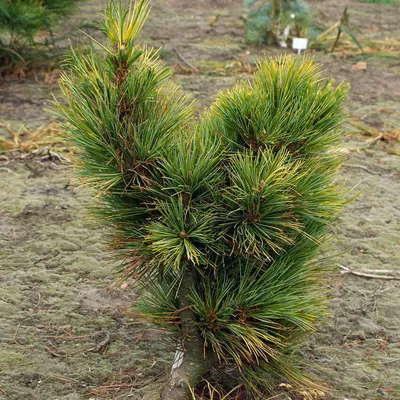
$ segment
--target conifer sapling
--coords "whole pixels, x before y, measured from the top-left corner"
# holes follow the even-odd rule
[[[113,246],[123,259],[122,279],[134,279],[147,290],[140,302],[142,313],[163,327],[176,330],[178,349],[168,384],[160,395],[162,399],[188,399],[192,390],[205,376],[228,389],[224,382],[236,382],[247,398],[254,399],[273,390],[277,382],[287,381],[296,386],[314,387],[318,385],[301,367],[301,360],[295,352],[304,335],[312,330],[325,312],[326,300],[322,282],[330,264],[318,257],[320,247],[329,236],[329,231],[344,203],[342,187],[336,182],[338,169],[342,162],[340,148],[344,116],[342,107],[348,91],[346,83],[335,86],[332,80],[322,79],[317,65],[309,58],[286,56],[260,61],[254,78],[219,94],[213,105],[198,121],[195,117],[196,103],[170,80],[172,72],[159,58],[157,51],[137,44],[136,39],[149,13],[149,0],[138,0],[126,9],[116,2],[109,2],[102,27],[107,39],[103,54],[93,52],[83,55],[72,50],[67,62],[69,69],[62,76],[61,85],[67,104],[57,103],[59,115],[66,121],[65,128],[80,151],[79,171],[83,182],[95,189],[101,201],[99,212],[106,223],[114,226]]]
[[[34,57],[36,53],[31,50],[37,46],[36,37],[39,31],[45,31],[50,34],[51,40],[54,41],[52,30],[58,21],[72,12],[80,0],[0,0],[0,70],[10,69],[15,65],[27,63],[27,59]],[[46,38],[45,45],[49,44]]]

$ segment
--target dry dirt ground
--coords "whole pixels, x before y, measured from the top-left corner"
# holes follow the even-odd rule
[[[76,188],[71,167],[60,163],[10,162],[2,154],[0,164],[0,398],[14,400],[142,399],[153,400],[164,381],[173,350],[173,344],[152,327],[136,323],[135,318],[124,313],[135,296],[130,286],[108,289],[117,267],[109,258],[109,253],[103,243],[108,233],[107,228],[91,222],[87,209],[93,202],[88,191]],[[371,279],[339,274],[331,278],[331,318],[322,324],[304,348],[304,359],[318,367],[315,373],[332,387],[328,397],[335,400],[400,399],[400,281]],[[277,54],[279,49],[248,46],[244,40],[241,0],[154,0],[152,13],[142,36],[145,42],[155,46],[163,46],[162,56],[177,72],[174,79],[198,100],[201,108],[210,104],[217,91],[231,86],[237,80],[247,76],[238,66],[237,60],[254,60],[255,56]],[[345,140],[349,155],[341,174],[350,188],[358,184],[359,197],[346,208],[337,229],[333,253],[337,254],[340,263],[352,269],[399,270],[400,246],[400,159],[397,146],[380,141],[366,144],[366,136],[348,135]],[[327,75],[352,84],[349,106],[349,114],[380,130],[399,128],[400,66],[398,58],[368,58],[366,71],[352,71],[352,65],[360,60],[360,56],[345,57],[317,52],[316,57],[323,65]],[[52,117],[45,111],[52,94],[59,95],[58,85],[44,83],[42,77],[29,76],[23,80],[6,79],[0,86],[0,119],[16,128],[22,124],[33,127],[49,123]],[[349,5],[353,23],[361,28],[367,37],[382,39],[400,36],[398,7],[391,5],[362,3],[355,0],[314,0],[309,3],[317,19],[328,26],[339,19],[345,5]],[[86,20],[93,20],[106,1],[88,0],[67,26]],[[187,75],[189,68],[177,53],[203,72]]]

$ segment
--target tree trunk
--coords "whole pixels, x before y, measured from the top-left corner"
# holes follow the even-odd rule
[[[190,293],[191,287],[195,280],[194,275],[188,270],[183,278],[179,292],[179,297],[181,301],[181,311],[180,315],[181,327],[181,332],[170,375],[168,385],[162,390],[160,400],[191,400],[192,398],[189,388],[194,387],[200,382],[203,376],[211,367],[214,361],[214,356],[211,350],[205,351],[204,346],[204,341],[196,324],[195,315],[191,309],[188,297]]]

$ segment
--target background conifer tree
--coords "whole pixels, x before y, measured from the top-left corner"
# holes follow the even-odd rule
[[[62,18],[69,14],[73,11],[79,0],[0,0],[0,69],[10,68],[15,64],[28,61],[24,58],[29,55],[29,51],[32,52],[32,48],[36,46],[36,36],[39,31],[45,31],[51,34],[55,24]]]
[[[243,0],[243,4],[249,10],[245,19],[246,33],[246,37],[250,42],[254,42],[272,44],[279,44],[286,48],[288,39],[295,37],[303,37],[306,35],[313,34],[313,29],[311,23],[311,17],[305,0]]]
[[[170,81],[171,71],[159,59],[156,51],[136,44],[135,40],[149,13],[149,0],[139,0],[127,9],[112,1],[107,8],[102,28],[108,40],[101,54],[91,52],[84,55],[72,51],[67,63],[70,69],[62,77],[61,85],[67,104],[57,103],[59,114],[66,122],[65,128],[80,151],[79,171],[83,182],[95,189],[101,201],[99,213],[107,224],[113,224],[115,233],[112,243],[123,259],[122,275],[124,279],[133,277],[147,289],[141,300],[142,312],[159,324],[177,331],[178,348],[169,383],[161,395],[162,399],[190,399],[190,387],[195,387],[206,373],[218,371],[239,384],[250,400],[273,389],[277,381],[287,380],[294,385],[314,387],[318,385],[303,371],[295,351],[304,334],[314,329],[316,323],[325,313],[325,294],[321,284],[329,264],[318,256],[320,247],[329,236],[329,229],[343,206],[342,187],[336,183],[338,169],[343,161],[340,151],[343,104],[349,88],[344,84],[335,86],[332,80],[322,79],[317,65],[307,58],[286,56],[260,61],[254,79],[240,83],[232,89],[221,93],[198,123],[194,117],[196,103]]]

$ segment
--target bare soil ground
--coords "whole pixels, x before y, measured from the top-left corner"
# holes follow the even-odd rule
[[[53,162],[8,162],[6,155],[0,158],[0,398],[15,400],[141,399],[153,400],[164,381],[173,350],[173,343],[152,327],[139,323],[125,312],[135,297],[130,285],[108,289],[117,268],[104,244],[108,229],[90,221],[88,207],[93,204],[89,191],[75,187],[71,166]],[[340,274],[339,269],[330,282],[331,318],[320,325],[319,329],[304,348],[304,359],[318,368],[315,373],[332,387],[327,397],[334,400],[400,399],[400,281],[370,279]],[[210,104],[217,92],[248,76],[238,65],[244,60],[249,63],[258,56],[278,54],[280,49],[249,46],[244,41],[242,0],[154,0],[152,13],[142,36],[145,42],[155,46],[163,46],[162,56],[177,72],[174,79],[197,99],[201,108]],[[398,145],[380,141],[366,143],[367,137],[350,134],[345,138],[349,156],[341,173],[350,188],[358,185],[359,197],[346,208],[335,233],[337,238],[332,253],[339,254],[340,263],[354,270],[369,269],[398,271],[400,266],[400,161]],[[360,60],[360,56],[344,57],[317,52],[314,56],[323,64],[326,75],[351,82],[352,87],[349,105],[349,114],[380,130],[399,128],[400,72],[399,58],[368,58],[366,71],[353,71],[351,66]],[[52,92],[59,95],[57,86],[31,76],[23,80],[5,80],[0,86],[0,119],[16,127],[22,124],[35,127],[51,122],[51,116],[42,109],[48,107]],[[399,8],[392,5],[362,3],[355,0],[324,0],[309,2],[317,19],[328,26],[340,18],[345,6],[349,5],[353,22],[368,38],[400,38]],[[66,26],[71,26],[83,20],[93,20],[104,5],[104,0],[89,0]],[[203,71],[191,75],[187,62]]]

